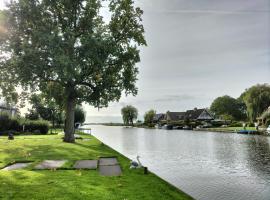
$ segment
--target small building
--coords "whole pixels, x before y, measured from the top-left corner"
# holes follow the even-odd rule
[[[4,105],[0,105],[0,115],[6,114],[6,113],[13,117],[18,113],[18,110],[15,108]]]

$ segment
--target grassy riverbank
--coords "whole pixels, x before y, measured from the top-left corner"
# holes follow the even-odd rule
[[[76,144],[71,144],[63,143],[60,135],[48,135],[46,136],[17,136],[14,141],[8,141],[6,137],[0,137],[0,168],[16,161],[34,161],[34,164],[27,169],[23,170],[7,171],[0,171],[0,199],[7,200],[36,199],[34,200],[55,199],[72,200],[76,199],[115,200],[162,199],[180,200],[193,199],[153,174],[144,175],[142,169],[134,170],[129,170],[129,160],[91,136],[86,135],[82,136],[91,140],[77,140]],[[76,160],[93,159],[97,159],[104,156],[117,156],[123,171],[123,175],[119,177],[103,177],[95,170],[68,170]],[[46,159],[55,160],[59,159],[69,160],[68,164],[65,166],[65,170],[39,171],[30,170],[33,166],[41,161]]]

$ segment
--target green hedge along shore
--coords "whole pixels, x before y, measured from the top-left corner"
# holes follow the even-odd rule
[[[62,135],[41,135],[33,136],[15,136],[15,140],[9,142],[6,137],[0,136],[0,169],[8,165],[8,164],[20,161],[34,161],[34,163],[24,170],[4,171],[0,170],[0,199],[6,200],[10,199],[14,200],[29,199],[42,200],[47,199],[72,200],[76,199],[115,200],[137,200],[142,199],[157,200],[186,200],[192,198],[153,174],[143,175],[143,169],[130,170],[129,167],[130,161],[125,157],[102,143],[92,136],[86,135],[81,136],[91,140],[77,140],[75,144],[62,143]],[[71,168],[76,160],[97,159],[100,157],[109,157],[111,156],[117,156],[123,171],[123,175],[119,177],[105,177],[100,175],[97,170],[49,170],[39,171],[31,170],[36,164],[43,160],[70,160],[64,167],[67,169]]]

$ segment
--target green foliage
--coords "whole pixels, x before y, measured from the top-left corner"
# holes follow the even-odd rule
[[[75,121],[74,119],[75,123],[81,123],[81,124],[85,122],[86,115],[85,112],[81,106],[76,106],[75,111]]]
[[[7,114],[4,114],[0,115],[0,131],[2,132],[11,130],[15,131],[19,131],[20,130],[20,126],[19,122],[15,118],[11,118],[11,116]]]
[[[30,102],[32,104],[33,112],[38,114],[36,115],[40,116],[43,120],[51,121],[54,127],[56,121],[58,124],[58,125],[62,124],[64,120],[63,121],[62,110],[62,106],[57,103],[54,98],[50,98],[50,94],[47,94],[50,92],[45,92],[40,94],[35,94],[31,95]]]
[[[144,116],[144,123],[147,125],[151,125],[152,126],[153,125],[153,121],[156,114],[156,111],[152,109],[152,110],[147,111]]]
[[[123,93],[137,95],[137,89],[135,85],[137,79],[138,71],[136,64],[140,61],[139,46],[143,46],[147,44],[144,38],[144,29],[142,23],[142,17],[143,11],[139,8],[134,7],[134,2],[131,0],[112,0],[107,4],[102,5],[103,0],[80,0],[72,1],[60,0],[56,1],[44,0],[39,1],[26,0],[22,1],[11,1],[8,8],[8,17],[6,26],[7,30],[7,39],[1,43],[0,49],[10,55],[0,63],[1,71],[0,78],[8,81],[0,87],[5,88],[10,85],[13,89],[17,86],[21,86],[26,92],[28,89],[45,92],[48,84],[53,83],[63,94],[64,104],[66,107],[66,125],[68,128],[73,127],[74,119],[72,116],[76,105],[85,102],[99,108],[108,106],[108,103],[112,101],[118,101]],[[109,23],[104,21],[100,10],[102,6],[107,7],[111,15]],[[73,130],[67,130],[66,134],[72,141]],[[4,91],[15,91],[10,89]],[[59,93],[54,95],[59,97]]]
[[[49,129],[49,123],[46,121],[40,120],[38,121],[26,121],[24,124],[26,133],[27,132],[39,134],[47,134]]]
[[[229,127],[243,127],[243,123],[239,122],[234,122],[230,124],[229,123]]]
[[[36,111],[32,109],[27,111],[29,112],[25,114],[25,118],[31,120],[39,120],[39,113]]]
[[[240,98],[244,101],[247,107],[247,111],[249,119],[251,122],[256,121],[256,118],[261,116],[265,110],[269,107],[270,103],[270,85],[268,84],[258,84],[248,89],[242,94]]]
[[[225,117],[224,120],[233,120],[231,119],[238,120],[245,120],[246,116],[246,111],[245,104],[239,100],[233,98],[227,95],[225,96],[219,97],[214,100],[210,108],[211,112],[216,113],[214,114],[221,117]]]
[[[133,127],[133,121],[137,119],[138,115],[138,110],[134,107],[130,105],[128,105],[124,107],[121,110],[121,112],[124,124],[127,125],[132,125]]]

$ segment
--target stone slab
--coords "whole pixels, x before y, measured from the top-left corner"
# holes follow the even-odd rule
[[[100,158],[99,161],[99,165],[102,166],[119,165],[118,164],[117,158],[113,157],[111,158]]]
[[[77,160],[74,166],[75,169],[97,169],[97,167],[98,161],[96,160],[79,160],[78,162]]]
[[[46,169],[56,169],[61,167],[68,161],[64,160],[44,160],[44,161],[40,163],[36,166],[35,165],[35,169],[41,169],[39,170]]]
[[[22,169],[27,167],[31,164],[33,163],[16,163],[11,165],[10,165],[6,167],[3,169],[1,170],[5,170],[8,171]]]
[[[120,176],[122,173],[122,171],[119,165],[102,165],[104,166],[99,166],[99,171],[102,176]]]

